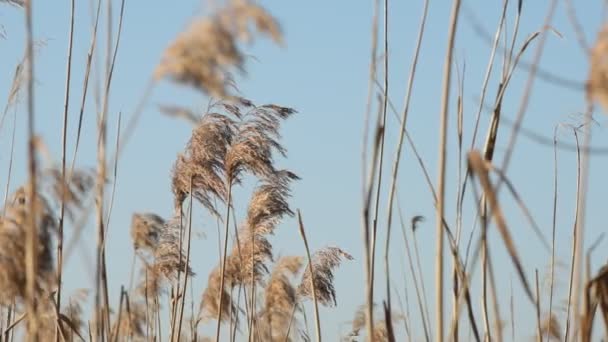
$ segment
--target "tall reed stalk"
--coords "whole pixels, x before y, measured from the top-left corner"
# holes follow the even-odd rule
[[[437,186],[438,204],[436,210],[436,255],[435,259],[436,265],[435,277],[436,281],[436,289],[435,293],[436,301],[436,310],[435,314],[436,334],[435,334],[437,341],[442,342],[444,337],[444,303],[443,299],[444,289],[444,253],[443,249],[444,237],[443,219],[445,211],[445,180],[447,153],[447,130],[451,80],[452,58],[460,9],[461,0],[453,0],[448,33],[448,42],[443,72],[443,80],[441,100],[441,104],[439,137],[439,154]]]

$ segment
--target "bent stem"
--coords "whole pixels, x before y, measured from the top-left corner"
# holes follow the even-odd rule
[[[317,292],[315,284],[315,275],[312,260],[308,243],[305,232],[300,210],[298,210],[298,214],[299,230],[305,246],[309,267],[309,271],[311,275],[311,285],[313,298],[315,318],[316,336],[318,342],[321,342],[321,331],[319,315],[317,295]]]

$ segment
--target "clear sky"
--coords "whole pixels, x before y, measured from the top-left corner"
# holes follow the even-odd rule
[[[300,113],[285,123],[282,133],[290,158],[278,162],[303,177],[293,188],[292,207],[301,209],[312,249],[336,244],[354,255],[355,261],[345,263],[336,273],[338,308],[321,309],[324,334],[330,341],[349,329],[345,324],[364,301],[364,276],[360,217],[361,207],[361,147],[370,58],[372,1],[265,1],[261,3],[281,21],[287,46],[280,48],[263,39],[244,49],[254,57],[247,62],[247,75],[237,78],[241,94],[258,104],[275,103],[296,108]],[[107,253],[112,299],[117,299],[121,284],[128,284],[132,254],[129,228],[133,212],[151,211],[167,218],[171,213],[170,171],[177,153],[183,149],[191,131],[187,123],[160,115],[156,104],[176,104],[203,109],[208,98],[166,82],[156,88],[118,165],[117,191],[111,220]],[[111,91],[109,145],[113,145],[118,115],[122,111],[124,123],[131,114],[164,49],[193,19],[208,12],[208,4],[199,0],[165,1],[127,1],[122,38]],[[562,36],[549,35],[542,61],[543,69],[579,83],[576,90],[538,79],[524,122],[524,127],[551,140],[556,123],[573,123],[585,107],[584,81],[588,71],[587,55],[579,48],[563,4],[560,0],[553,26]],[[69,0],[57,1],[34,1],[35,38],[46,42],[36,55],[36,129],[59,162],[69,11]],[[430,4],[428,21],[407,126],[435,182],[442,70],[451,1],[433,0]],[[469,146],[491,43],[473,28],[473,16],[491,38],[500,17],[501,1],[465,0],[454,53],[460,66],[465,61],[464,118],[465,145]],[[551,231],[553,187],[553,148],[520,135],[508,175],[548,238]],[[430,304],[433,308],[434,214],[432,198],[409,146],[402,156],[398,195],[405,219],[421,214],[427,217],[417,235]],[[423,1],[389,1],[389,94],[396,107],[401,109]],[[576,183],[576,154],[561,149],[558,156],[559,190],[557,225],[558,285],[557,302],[561,305],[566,296]],[[518,338],[534,336],[534,309],[526,300],[497,233],[491,229],[491,243],[503,319],[509,320],[508,299],[513,281]],[[5,103],[15,67],[24,54],[24,16],[21,10],[4,4],[0,6],[0,23],[4,37],[0,41],[0,105]],[[550,253],[543,249],[510,196],[504,191],[501,198],[509,225],[524,261],[527,275],[531,281],[537,268],[543,280],[549,269]],[[87,51],[91,33],[91,7],[88,1],[77,1],[68,152],[72,154]],[[208,273],[217,262],[217,224],[198,208],[196,230],[202,233],[193,244],[194,289],[197,294],[205,285]],[[592,155],[586,230],[587,245],[605,230],[606,155]],[[68,260],[65,287],[67,291],[92,286],[94,265],[94,230],[91,224],[83,233],[81,243]],[[392,275],[403,299],[403,269],[416,338],[423,338],[399,228],[391,240]],[[457,173],[455,106],[452,102],[450,114],[447,197],[447,219],[454,223]],[[96,157],[94,97],[89,97],[77,165],[94,168]],[[550,0],[524,1],[518,47],[531,32],[541,29]],[[276,255],[305,254],[294,219],[286,219],[273,239]],[[593,43],[602,21],[602,0],[576,2],[587,40]],[[11,190],[25,181],[25,105],[18,106],[16,154]],[[515,117],[529,69],[518,70],[505,97],[504,116]],[[13,117],[11,112],[0,131],[0,179],[4,185],[7,175]],[[389,114],[386,157],[391,164],[398,134],[397,121]],[[592,127],[594,146],[607,146],[605,118],[597,111],[598,125]],[[496,160],[501,162],[511,128],[506,119],[499,133]],[[472,230],[474,213],[470,191],[464,216],[464,237]],[[488,98],[494,98],[502,60],[499,55],[489,83]],[[247,191],[236,191],[237,217],[243,218]],[[512,35],[516,2],[508,5],[507,30]],[[385,194],[381,204],[380,241],[385,239]],[[605,247],[595,252],[594,270],[606,260]],[[380,272],[376,301],[384,299],[384,271]],[[485,137],[489,115],[484,110],[480,127],[481,137]],[[572,134],[562,128],[558,139],[573,144]],[[105,47],[105,27],[102,23],[99,39],[99,48]],[[530,61],[537,45],[532,44],[523,59]],[[383,247],[379,255],[378,269],[383,270]],[[476,312],[480,311],[480,299],[473,297]],[[478,290],[479,279],[476,275],[473,290]]]

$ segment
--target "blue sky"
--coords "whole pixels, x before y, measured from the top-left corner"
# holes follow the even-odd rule
[[[324,335],[333,341],[363,301],[363,259],[360,221],[361,199],[361,144],[370,58],[372,1],[318,1],[296,2],[263,0],[262,4],[281,21],[287,45],[280,49],[264,38],[245,48],[253,57],[247,64],[247,75],[237,79],[241,93],[258,104],[273,103],[294,107],[300,113],[283,125],[283,137],[290,157],[278,163],[297,172],[303,179],[294,185],[292,206],[302,210],[312,249],[336,244],[355,256],[335,273],[339,307],[321,310]],[[117,189],[108,242],[108,260],[112,298],[117,298],[120,285],[128,283],[132,253],[129,231],[132,212],[151,211],[166,217],[171,214],[170,172],[174,159],[189,137],[190,127],[184,122],[161,115],[156,104],[176,104],[203,109],[208,99],[197,93],[166,82],[156,88],[118,165]],[[119,111],[126,123],[165,47],[191,21],[209,11],[207,2],[185,0],[177,2],[127,1],[123,34],[111,91],[108,142],[113,145]],[[69,16],[69,1],[34,2],[35,38],[46,41],[36,58],[36,127],[58,163],[60,154],[61,124]],[[435,182],[441,83],[450,1],[432,1],[408,121],[408,128]],[[490,43],[473,30],[471,12],[491,37],[500,17],[501,1],[465,0],[454,53],[460,64],[466,62],[464,101],[465,145],[469,146],[482,83],[490,51]],[[508,174],[545,234],[550,237],[552,213],[553,149],[520,135]],[[409,146],[402,156],[398,195],[406,219],[418,214],[428,217],[417,235],[431,309],[433,305],[434,212],[432,198]],[[397,109],[401,109],[423,1],[389,1],[389,94]],[[524,127],[551,140],[555,124],[575,121],[572,116],[585,110],[585,93],[538,79],[524,122]],[[553,26],[563,36],[549,35],[542,61],[542,68],[583,85],[588,69],[587,57],[579,47],[567,18],[564,3],[560,1]],[[565,298],[575,200],[576,154],[566,151],[558,151],[559,182],[557,254],[564,267],[558,270],[558,301]],[[518,337],[534,335],[534,309],[527,303],[498,235],[491,229],[491,243],[503,319],[509,319],[507,301],[513,280]],[[7,36],[0,41],[0,103],[5,103],[14,69],[24,54],[23,11],[3,4],[0,8],[0,22]],[[503,191],[501,201],[530,280],[537,268],[542,276],[547,273],[551,255],[543,249],[510,196]],[[87,50],[90,41],[91,7],[87,1],[77,2],[69,141],[74,141]],[[194,289],[198,293],[204,287],[208,272],[217,262],[217,223],[197,208],[197,230],[206,236],[193,242]],[[592,155],[585,241],[591,241],[604,231],[605,175],[608,164],[604,155]],[[81,244],[68,261],[65,287],[67,291],[92,285],[94,230],[91,225],[83,234]],[[457,171],[455,104],[452,100],[450,115],[447,187],[447,219],[454,223]],[[95,165],[94,97],[89,97],[78,164],[87,168]],[[285,221],[273,239],[276,255],[305,254],[293,218]],[[526,36],[542,27],[549,0],[525,2],[517,47]],[[17,145],[12,189],[25,181],[25,106],[17,107]],[[601,24],[602,0],[576,3],[588,42],[593,42]],[[505,96],[504,117],[514,118],[529,71],[520,68]],[[391,242],[392,275],[403,297],[403,279],[400,268],[406,264],[400,231],[396,229]],[[0,180],[6,181],[13,112],[0,130]],[[390,114],[387,126],[387,158],[391,164],[398,134],[397,122]],[[598,125],[593,127],[593,146],[607,146],[604,117],[596,110]],[[496,160],[501,162],[511,128],[506,121],[499,132]],[[464,215],[464,237],[470,232],[475,214],[469,192]],[[489,99],[495,94],[502,60],[499,55],[488,88]],[[418,323],[412,282],[406,271],[408,293],[413,323]],[[243,217],[248,188],[236,192],[237,217]],[[380,241],[384,242],[386,195],[382,196]],[[509,35],[513,30],[515,3],[509,5],[507,21]],[[593,267],[598,268],[607,257],[601,248],[597,250]],[[485,137],[489,115],[483,111],[479,136]],[[572,134],[562,128],[559,139],[573,144]],[[383,279],[378,285],[377,302],[384,298]],[[534,43],[524,57],[529,62],[535,50]],[[105,33],[100,33],[99,48],[105,46]],[[472,289],[477,290],[479,281],[476,275]],[[423,338],[419,323],[415,335]],[[378,269],[384,268],[380,251]],[[75,146],[70,142],[68,149],[70,156]],[[481,302],[474,297],[477,312]]]

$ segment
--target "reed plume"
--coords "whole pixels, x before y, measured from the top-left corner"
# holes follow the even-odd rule
[[[254,191],[249,203],[245,225],[240,231],[239,238],[240,244],[234,244],[231,254],[227,257],[226,276],[232,284],[250,284],[254,281],[258,284],[264,275],[269,272],[265,262],[273,260],[272,246],[266,236],[273,233],[283,217],[295,215],[287,201],[290,196],[289,186],[291,181],[299,178],[291,172],[284,170],[275,172],[273,177],[262,182]]]
[[[285,120],[297,112],[291,108],[278,106],[273,104],[254,107],[244,114],[243,118],[238,126],[238,130],[226,156],[225,166],[227,177],[237,183],[243,170],[261,179],[271,179],[276,177],[277,172],[274,166],[273,153],[277,152],[284,156],[286,155],[286,150],[279,142],[280,136],[279,131],[281,120]]]
[[[132,217],[131,230],[131,236],[135,250],[139,250],[149,252],[153,254],[159,243],[162,230],[166,223],[163,218],[153,213],[134,213]]]
[[[587,99],[589,102],[594,101],[599,101],[605,112],[608,111],[608,26],[604,26],[599,33],[595,44],[591,50],[590,59],[590,68],[588,78],[586,85]]]
[[[192,180],[192,196],[213,214],[219,217],[219,213],[215,207],[215,198],[225,203],[227,194],[224,179],[224,161],[229,146],[232,142],[236,129],[236,122],[227,116],[215,113],[208,113],[202,117],[200,121],[193,131],[184,153],[178,155],[172,174],[172,189],[174,196],[174,211],[179,212],[180,208],[190,191],[190,180]]]
[[[353,320],[351,321],[352,329],[351,331],[345,340],[353,342],[358,341],[357,337],[361,337],[361,331],[365,331],[366,327],[366,305],[360,305],[356,311]],[[373,332],[371,335],[371,341],[376,342],[388,342],[390,341],[388,328],[385,320],[377,320],[374,324]],[[391,319],[393,323],[404,320],[404,316],[401,314],[392,312]],[[378,305],[374,304],[372,308],[377,309]],[[375,317],[383,317],[383,314],[379,314]]]
[[[68,319],[71,325],[69,331],[67,326],[65,330],[68,330],[68,336],[66,336],[67,341],[76,341],[78,336],[82,335],[82,331],[85,325],[85,321],[83,315],[82,303],[87,299],[89,291],[86,289],[80,289],[74,293],[69,297],[67,305],[62,311],[67,319]]]
[[[89,294],[87,290],[81,289],[72,294],[69,299],[67,305],[64,306],[58,316],[56,311],[55,304],[48,296],[41,301],[40,310],[40,332],[41,336],[54,336],[57,327],[60,329],[59,334],[63,336],[63,340],[67,342],[79,341],[83,340],[81,331],[84,324],[82,314],[83,312],[81,304]]]
[[[544,337],[548,337],[547,341],[562,341],[562,332],[561,334],[562,329],[557,317],[554,314],[549,317],[545,318],[541,325],[541,330],[543,337],[542,339],[544,340]]]
[[[297,111],[293,109],[272,104],[255,107],[251,101],[241,98],[236,105],[222,101],[214,105],[212,109],[222,109],[224,113],[212,112],[203,115],[195,127],[183,153],[178,155],[172,171],[172,189],[174,196],[174,209],[177,213],[181,205],[189,194],[191,178],[193,196],[214,215],[220,216],[215,205],[215,199],[224,203],[227,201],[228,185],[238,183],[243,172],[248,172],[262,179],[285,181],[285,172],[278,172],[273,165],[273,151],[285,156],[286,150],[278,141],[280,137],[279,130],[281,121],[289,117]]]
[[[316,291],[318,302],[326,306],[333,306],[337,305],[335,288],[333,283],[334,279],[334,270],[341,264],[342,259],[353,260],[352,256],[338,247],[327,247],[315,252],[312,258],[313,266],[315,275],[311,275],[308,267],[305,271],[301,282],[298,288],[299,295],[305,298],[312,298],[311,277],[312,277]]]
[[[260,320],[259,329],[265,340],[272,341],[283,341],[288,334],[288,329],[292,332],[297,329],[290,329],[291,321],[298,304],[297,289],[291,281],[300,271],[303,265],[303,258],[298,256],[286,256],[279,259],[275,265],[264,292],[265,298],[265,303],[263,312]]]
[[[232,251],[226,262],[226,269],[225,274],[227,287],[231,287],[240,284],[260,283],[268,272],[268,268],[265,262],[273,260],[272,245],[264,235],[253,232],[246,229],[241,229],[239,236],[240,244],[234,244]]]
[[[230,317],[230,313],[235,312],[235,307],[227,290],[221,286],[221,269],[217,266],[209,275],[207,285],[203,293],[200,308],[201,315],[200,320],[205,321],[217,318],[220,312],[220,304],[222,307],[220,321],[227,321]]]
[[[135,295],[140,297],[146,302],[148,306],[152,306],[154,309],[158,309],[155,304],[160,295],[164,293],[163,285],[162,280],[162,276],[159,272],[157,267],[153,264],[146,264],[144,268],[141,271],[140,280],[136,287],[135,291]]]
[[[146,310],[144,304],[139,303],[130,303],[127,305],[123,305],[120,314],[120,320],[116,319],[112,325],[111,331],[111,335],[119,341],[146,341]]]
[[[180,234],[182,234],[182,217],[176,216],[166,222],[161,231],[157,248],[154,251],[154,264],[157,272],[162,275],[168,280],[174,280],[178,272],[184,273],[187,272],[191,275],[194,275],[189,264],[187,262],[183,249],[180,243]]]
[[[244,72],[245,56],[238,46],[238,42],[247,42],[252,40],[253,35],[250,29],[252,22],[258,33],[270,36],[277,43],[281,42],[281,34],[279,26],[275,19],[262,8],[247,1],[239,0],[231,2],[212,16],[199,19],[192,23],[189,28],[180,34],[165,51],[161,60],[154,73],[155,79],[171,78],[178,83],[191,86],[204,92],[216,98],[234,98],[229,89],[234,86],[231,74],[235,71]]]
[[[68,180],[64,181],[62,175],[60,168],[52,168],[44,171],[41,179],[45,180],[44,184],[48,187],[53,199],[59,204],[63,199],[66,205],[65,207],[67,216],[72,220],[76,219],[75,216],[78,210],[82,210],[84,203],[88,200],[94,184],[93,171],[84,169],[74,169]]]
[[[9,305],[24,298],[26,289],[25,266],[25,239],[28,219],[32,218],[37,227],[39,245],[36,250],[36,257],[38,261],[38,271],[36,275],[36,288],[41,294],[50,292],[55,282],[54,266],[52,248],[52,233],[56,231],[57,223],[48,201],[40,195],[35,198],[37,213],[31,213],[29,207],[30,200],[27,196],[26,187],[20,187],[11,197],[5,208],[5,215],[0,218],[0,270],[0,302],[4,305]]]

